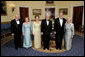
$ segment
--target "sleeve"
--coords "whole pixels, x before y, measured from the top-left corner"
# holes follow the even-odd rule
[[[23,22],[20,18],[21,24],[22,27]]]
[[[32,32],[33,31],[32,27],[32,23],[29,24],[31,24],[30,28]]]
[[[25,32],[24,23],[22,25],[22,32],[24,33]]]
[[[51,21],[50,32],[52,32],[52,21]]]
[[[41,20],[40,22],[40,33],[41,31]]]
[[[43,32],[43,21],[41,21],[41,32]]]
[[[55,18],[54,25],[54,30],[55,32],[57,30],[56,26],[57,28],[57,23]]]
[[[64,33],[65,35],[66,27],[66,23],[64,26]]]
[[[13,21],[11,21],[11,33],[14,33],[14,28]]]
[[[73,36],[74,34],[74,24],[72,24],[72,29],[71,27],[72,33]]]
[[[65,18],[65,22],[66,24],[66,20]]]
[[[34,33],[35,29],[34,31],[35,27],[34,22],[32,26],[33,28],[33,35]]]

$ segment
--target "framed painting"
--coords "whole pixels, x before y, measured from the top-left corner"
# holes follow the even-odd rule
[[[63,15],[68,15],[68,8],[62,8],[58,10],[60,11],[58,12],[63,12]]]
[[[33,9],[33,15],[41,15],[41,9]]]
[[[1,1],[1,15],[7,15],[7,8],[6,1]]]

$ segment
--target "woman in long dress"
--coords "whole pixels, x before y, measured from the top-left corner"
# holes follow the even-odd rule
[[[65,46],[66,50],[70,50],[72,47],[72,39],[74,35],[74,24],[72,22],[71,18],[68,18],[66,23],[65,26]]]
[[[31,22],[29,22],[29,18],[27,16],[25,19],[25,22],[23,23],[22,30],[24,38],[23,41],[23,47],[27,49],[31,47],[32,47],[32,42],[31,38],[32,26]]]
[[[33,29],[34,41],[34,48],[41,48],[41,22],[39,20],[39,16],[35,16],[35,20],[36,20],[33,24]]]

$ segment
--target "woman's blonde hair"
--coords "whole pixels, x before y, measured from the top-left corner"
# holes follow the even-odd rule
[[[29,17],[25,17],[25,21],[27,18],[29,21]]]
[[[70,20],[70,23],[72,23],[72,19],[69,17],[68,16],[67,21]]]

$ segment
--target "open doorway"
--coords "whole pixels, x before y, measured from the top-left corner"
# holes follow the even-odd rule
[[[76,34],[80,34],[81,36],[81,33],[84,29],[82,24],[83,18],[83,7],[85,6],[74,6],[73,9],[73,15],[72,19],[73,17],[73,21],[75,28],[75,30]]]
[[[25,17],[29,17],[29,8],[27,7],[19,7],[20,15],[20,17],[24,23],[25,20]]]
[[[78,30],[79,30],[79,26],[83,25],[82,24],[83,11],[83,6],[76,6],[78,7],[73,7],[73,22],[75,26],[75,29]]]

